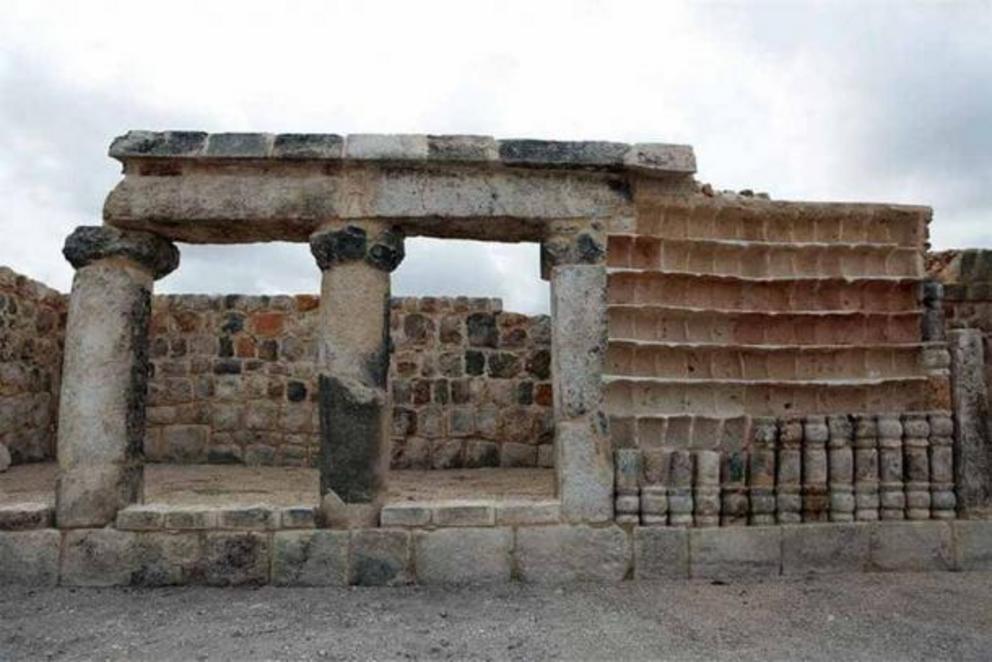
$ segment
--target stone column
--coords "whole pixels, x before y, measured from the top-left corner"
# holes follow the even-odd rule
[[[124,232],[107,226],[82,226],[69,235],[62,250],[65,257],[77,269],[69,299],[61,388],[57,451],[59,467],[56,489],[56,517],[59,528],[101,527],[114,522],[118,510],[142,499],[143,469],[142,449],[145,430],[145,405],[148,370],[148,330],[153,282],[177,268],[180,254],[171,242],[146,232]]]
[[[542,270],[551,280],[552,371],[555,423],[556,478],[563,519],[572,522],[599,522],[612,520],[614,503],[614,474],[607,415],[603,411],[602,375],[607,343],[607,277],[605,265],[605,234],[598,222],[582,225],[567,224],[555,225],[542,245]]]
[[[389,428],[391,410],[388,392],[390,274],[404,258],[403,236],[378,220],[327,226],[310,236],[311,250],[322,273],[318,337],[320,452],[319,464],[322,515],[326,526],[341,528],[376,525],[390,457]]]
[[[992,447],[989,436],[989,419],[987,386],[985,382],[985,360],[982,333],[977,329],[953,329],[947,333],[951,356],[952,373],[951,380],[954,420],[955,426],[954,467],[958,510],[961,516],[965,517],[992,506]]]

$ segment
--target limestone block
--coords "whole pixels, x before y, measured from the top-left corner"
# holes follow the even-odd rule
[[[955,550],[955,568],[959,570],[981,570],[986,571],[992,568],[992,521],[984,520],[973,520],[952,522]]]
[[[801,483],[802,475],[801,462],[802,422],[798,419],[786,419],[779,422],[779,446],[777,456],[776,497],[776,519],[779,524],[797,523],[801,521],[802,502],[801,497]]]
[[[805,418],[803,422],[802,465],[802,500],[803,522],[827,521],[829,512],[828,471],[828,460],[826,446],[829,436],[829,429],[825,418],[821,416],[811,416]]]
[[[720,453],[713,451],[696,451],[694,455],[693,516],[694,525],[698,527],[718,526],[720,522],[720,474],[721,458]]]
[[[858,521],[877,521],[879,517],[879,493],[878,429],[874,416],[868,415],[859,415],[854,417],[855,504],[856,510],[855,514]]]
[[[635,527],[633,540],[634,550],[634,578],[639,579],[662,579],[687,578],[689,573],[689,555],[688,532],[685,528]]]
[[[11,465],[12,461],[10,453],[5,444],[0,444],[0,473],[6,472]]]
[[[61,536],[56,529],[41,529],[30,531],[0,531],[0,587],[19,584],[31,586],[54,586],[59,580],[59,560]]]
[[[276,585],[295,586],[342,586],[348,584],[349,533],[345,531],[316,530],[312,531],[280,531],[273,535],[272,568],[272,583]]]
[[[195,580],[195,568],[202,555],[202,540],[199,534],[193,533],[144,532],[136,534],[130,579],[130,585],[149,587],[185,585]]]
[[[555,451],[557,456],[555,465],[558,478],[558,487],[563,518],[568,521],[602,522],[613,519],[614,474],[609,446],[608,432],[601,427],[598,416],[559,421],[555,428]]]
[[[208,135],[205,153],[206,157],[239,158],[264,158],[268,156],[271,150],[273,138],[270,134],[256,133],[216,133]]]
[[[623,164],[628,145],[621,143],[594,141],[557,141],[521,139],[519,140],[499,140],[499,158],[505,165],[552,166],[610,166],[617,167]]]
[[[396,526],[401,527],[424,527],[430,524],[432,516],[432,511],[430,505],[415,503],[397,503],[384,506],[380,513],[380,520],[381,526],[386,527]]]
[[[296,160],[301,159],[337,160],[343,157],[344,140],[340,135],[332,134],[277,134],[274,139],[272,150],[272,156],[276,158]]]
[[[639,522],[640,500],[640,487],[642,471],[642,457],[640,449],[617,449],[614,453],[616,497],[615,508],[617,522],[635,523]]]
[[[155,505],[133,505],[119,511],[116,520],[116,528],[120,530],[135,531],[151,531],[163,529],[166,507]]]
[[[219,510],[218,515],[218,526],[222,529],[241,529],[270,530],[278,527],[278,513],[268,506],[262,505],[252,506],[226,507]]]
[[[829,437],[828,445],[829,507],[829,519],[834,522],[854,522],[855,514],[854,478],[853,423],[847,415],[836,415],[828,417]]]
[[[428,144],[427,137],[423,135],[405,134],[349,134],[346,139],[345,150],[345,158],[355,160],[373,160],[396,161],[425,160],[428,156]]]
[[[496,525],[523,525],[554,524],[559,522],[561,518],[561,504],[557,501],[501,501],[496,503]]]
[[[163,509],[163,528],[173,530],[204,530],[217,528],[217,510],[208,507],[198,506],[183,507],[179,506],[170,506]]]
[[[782,570],[785,575],[848,572],[863,572],[868,564],[869,554],[870,525],[851,523],[822,524],[782,527]]]
[[[696,172],[696,163],[694,154],[691,147],[686,145],[676,145],[657,143],[639,143],[631,146],[624,157],[624,163],[629,169],[646,171],[659,170],[692,173]]]
[[[721,465],[721,506],[720,525],[725,526],[746,525],[748,521],[748,515],[750,507],[748,496],[747,479],[748,457],[747,452],[735,450],[723,454]]]
[[[952,570],[954,563],[952,544],[951,527],[950,523],[937,521],[913,522],[881,522],[872,526],[870,549],[870,570],[907,572],[911,571]]]
[[[193,571],[193,580],[197,583],[202,583],[213,586],[256,585],[267,583],[269,578],[270,552],[269,538],[266,534],[257,532],[207,532],[204,538],[202,555]]]
[[[904,471],[903,465],[902,426],[901,422],[897,416],[879,415],[878,420],[879,484],[880,518],[884,520],[899,520],[905,518],[905,496],[903,483]]]
[[[511,552],[513,545],[513,533],[510,528],[480,528],[444,529],[414,533],[414,560],[418,582],[428,584],[476,584],[506,582],[511,579]]]
[[[624,530],[616,526],[597,528],[581,525],[564,525],[541,527],[518,527],[515,552],[516,564],[521,581],[532,583],[563,583],[589,581],[620,581],[626,577],[630,567],[632,551],[629,536]]]
[[[352,532],[350,546],[349,583],[364,586],[378,586],[410,583],[413,578],[411,570],[411,533],[404,530],[383,528],[381,529],[359,529]]]
[[[690,577],[695,578],[718,579],[723,580],[775,576],[779,574],[781,566],[781,527],[766,527],[753,526],[701,529],[689,530],[690,560]]]
[[[492,137],[471,135],[431,135],[426,137],[428,142],[428,157],[429,161],[452,162],[488,162],[498,160],[498,149],[497,142]]]
[[[16,504],[0,505],[0,531],[12,531],[49,528],[53,524],[53,509],[46,503],[14,503]]]
[[[435,525],[445,527],[458,527],[491,526],[495,525],[495,511],[494,504],[490,502],[468,501],[452,501],[435,504],[432,510],[432,520]]]
[[[208,134],[204,132],[190,131],[173,131],[157,132],[138,130],[132,130],[121,136],[116,137],[110,146],[109,155],[113,158],[120,160],[130,157],[166,157],[195,156],[202,153],[206,145]]]
[[[303,506],[293,506],[280,509],[277,513],[279,529],[312,529],[316,527],[317,512],[315,508]]]
[[[693,462],[691,453],[683,450],[675,450],[670,453],[669,482],[667,494],[668,510],[668,523],[672,526],[691,526],[693,522],[694,505],[692,487]]]
[[[759,418],[752,421],[752,440],[748,471],[748,489],[750,509],[749,523],[753,525],[769,525],[775,523],[776,504],[775,483],[777,473],[776,458],[777,454],[778,430],[775,419]]]
[[[954,329],[947,334],[952,358],[952,375],[951,379],[955,428],[954,462],[958,507],[959,511],[965,513],[992,505],[992,446],[989,436],[988,388],[985,381],[985,361],[982,332],[977,329]]]
[[[100,587],[129,585],[136,562],[137,554],[137,534],[113,529],[76,529],[68,532],[65,537],[61,568],[61,584],[68,586]]]
[[[597,412],[602,403],[602,375],[607,343],[606,297],[607,280],[605,267],[594,265],[565,265],[554,268],[551,285],[552,335],[552,373],[556,420],[566,420]]]

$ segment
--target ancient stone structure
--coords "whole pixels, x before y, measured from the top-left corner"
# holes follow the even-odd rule
[[[694,157],[688,146],[498,140],[476,136],[130,133],[114,141],[110,154],[124,164],[124,177],[106,200],[103,226],[81,227],[67,240],[65,254],[78,272],[69,298],[58,430],[59,475],[54,515],[44,506],[0,507],[0,579],[72,584],[380,584],[422,582],[611,580],[686,576],[716,578],[819,572],[988,568],[992,562],[992,522],[983,521],[992,489],[986,354],[976,303],[989,292],[985,258],[966,253],[925,260],[930,209],[903,205],[779,202],[749,193],[718,193],[693,181]],[[390,299],[390,280],[410,236],[540,243],[542,276],[550,281],[550,319],[534,320],[496,310],[492,302]],[[321,297],[151,299],[152,283],[179,263],[173,242],[226,243],[273,240],[309,242]],[[321,488],[308,503],[187,506],[141,502],[142,443],[155,458],[317,465]],[[451,466],[554,467],[555,495],[537,498],[389,501],[390,462],[395,467]]]

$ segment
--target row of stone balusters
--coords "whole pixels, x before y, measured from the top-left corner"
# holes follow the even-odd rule
[[[902,415],[846,415],[754,420],[748,449],[725,452],[711,451],[618,449],[615,454],[616,480],[616,521],[661,526],[716,526],[834,521],[838,522],[910,519],[954,519],[956,503],[953,468],[953,422],[948,413],[910,413]]]

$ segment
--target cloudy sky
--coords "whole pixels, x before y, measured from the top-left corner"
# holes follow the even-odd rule
[[[701,179],[719,188],[765,190],[778,199],[891,201],[928,204],[936,208],[931,240],[936,248],[992,245],[992,4],[928,2],[724,3],[472,1],[234,2],[74,2],[2,0],[0,14],[0,262],[66,291],[73,275],[59,253],[63,238],[75,225],[99,223],[103,198],[119,177],[118,164],[105,156],[110,139],[130,128],[186,128],[219,131],[479,133],[505,137],[683,142],[695,145]],[[395,293],[498,295],[509,309],[536,311],[546,308],[547,290],[538,279],[536,247],[412,240],[407,259],[394,276]],[[167,292],[312,292],[319,286],[315,266],[304,245],[271,244],[240,247],[183,247],[183,264],[157,288]]]

